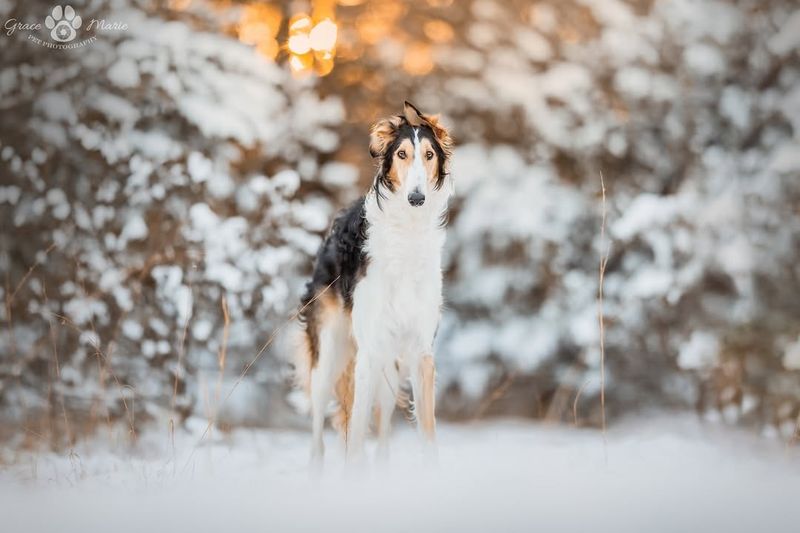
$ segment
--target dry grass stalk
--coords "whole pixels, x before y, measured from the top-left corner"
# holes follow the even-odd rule
[[[578,390],[574,399],[573,404],[573,422],[575,427],[579,427],[578,421],[577,408],[579,400],[583,392],[588,385],[592,381],[589,379],[584,382]]]
[[[178,352],[178,359],[173,386],[173,394],[172,392],[170,411],[174,414],[170,420],[174,427],[174,417],[176,400],[181,369],[182,367],[189,322],[192,315],[192,313],[188,313],[183,325]],[[193,293],[193,288],[191,280],[189,286],[191,292]]]
[[[31,266],[26,273],[19,282],[13,292],[10,296],[8,304],[9,306],[14,299],[25,283],[32,274],[35,269],[42,263],[37,259]],[[55,248],[56,244],[54,241],[44,252],[44,257],[45,257]]]
[[[335,279],[304,305],[302,306],[277,328],[273,332],[254,357],[247,364],[219,405],[219,407],[225,404],[253,366],[261,357],[281,332],[299,316],[306,308],[312,304],[322,296],[339,280],[339,275]],[[185,463],[183,470],[187,468],[191,461],[198,446],[202,443],[209,433],[216,420],[211,419],[195,445]]]
[[[517,375],[517,371],[515,370],[508,374],[498,386],[482,401],[472,418],[474,420],[481,418],[492,404],[501,398],[505,395],[515,379]]]
[[[221,304],[224,322],[223,324],[222,341],[218,355],[218,365],[219,371],[215,395],[215,399],[214,418],[216,418],[220,407],[219,403],[224,375],[226,359],[228,338],[229,338],[230,320],[227,302],[224,293],[221,297]]]
[[[69,419],[65,405],[63,391],[61,387],[56,386],[56,392],[61,408],[66,439],[69,446],[74,445],[74,435],[71,429]],[[57,345],[57,335],[51,316],[48,321],[54,363],[56,374],[56,381],[61,382],[61,373]],[[43,300],[47,309],[48,306],[48,299],[44,282],[41,288]],[[52,383],[49,385],[52,387]]]
[[[607,451],[607,429],[605,395],[605,331],[603,298],[604,278],[610,250],[610,243],[609,243],[600,259],[598,276],[599,278],[597,304],[599,329],[600,363],[600,392],[601,414],[601,425],[603,440],[605,461],[608,462]],[[602,172],[600,172],[600,180],[602,199],[602,211],[601,230],[600,239],[602,247],[606,240],[607,206],[606,201],[606,191]]]
[[[128,385],[123,385],[109,364],[107,356],[103,351],[99,344],[99,342],[92,345],[95,349],[94,354],[98,361],[114,381],[127,416],[130,434],[135,437],[134,414],[126,399],[125,388],[134,391],[135,389]],[[68,317],[51,311],[51,315],[59,319],[62,325],[66,325],[79,334],[84,331]],[[94,333],[94,328],[91,329]]]

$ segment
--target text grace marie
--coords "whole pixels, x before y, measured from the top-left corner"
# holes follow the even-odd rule
[[[129,29],[127,23],[116,21],[109,22],[104,19],[91,19],[86,28],[87,31],[126,31]],[[11,18],[5,21],[4,27],[7,36],[11,36],[17,31],[39,31],[43,27],[42,23],[36,22],[26,22],[20,21],[14,18]]]

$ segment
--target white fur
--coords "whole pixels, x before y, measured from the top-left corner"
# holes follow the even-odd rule
[[[402,191],[387,194],[379,203],[373,191],[366,199],[366,218],[369,223],[365,248],[370,262],[366,274],[356,287],[353,296],[352,327],[357,349],[354,379],[355,389],[347,447],[349,457],[358,458],[361,454],[375,395],[384,399],[381,403],[388,407],[387,396],[396,397],[396,391],[383,390],[392,383],[386,376],[394,371],[396,361],[400,365],[401,374],[410,376],[414,398],[419,397],[421,386],[418,369],[422,356],[433,354],[433,341],[438,326],[442,301],[441,254],[446,232],[440,223],[452,189],[449,183],[437,191],[429,182],[425,173],[419,141],[415,134],[414,158]],[[414,207],[408,203],[407,194],[417,187],[427,198],[422,206]],[[391,410],[381,413],[381,422],[391,416],[394,405],[392,401]]]
[[[421,151],[421,145],[419,141],[419,129],[414,127],[414,138],[413,142],[414,148],[414,156],[409,169],[404,185],[405,198],[413,191],[418,191],[427,196],[428,188],[428,184],[427,175]]]
[[[403,186],[395,192],[385,191],[379,202],[375,191],[371,190],[366,199],[365,208],[368,225],[365,249],[369,261],[366,274],[355,287],[350,318],[343,312],[321,329],[319,361],[311,375],[312,433],[312,464],[320,467],[323,453],[322,429],[327,405],[332,396],[333,388],[355,349],[354,397],[349,426],[344,436],[348,459],[359,461],[363,458],[363,447],[374,405],[380,407],[380,422],[378,427],[379,457],[387,457],[390,422],[402,379],[409,378],[415,399],[421,394],[420,365],[423,355],[433,355],[433,341],[439,323],[442,300],[441,254],[446,232],[440,223],[453,189],[450,177],[438,191],[427,178],[417,131],[415,131],[413,160]],[[407,197],[415,189],[425,195],[424,205],[414,207],[409,204]]]

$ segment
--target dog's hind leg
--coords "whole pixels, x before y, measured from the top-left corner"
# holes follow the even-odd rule
[[[321,316],[319,334],[319,352],[317,364],[311,373],[310,394],[312,417],[312,437],[311,460],[312,467],[321,468],[324,453],[323,431],[326,413],[328,405],[334,394],[334,387],[345,367],[349,356],[347,345],[349,334],[349,320],[342,311],[330,304]]]
[[[310,397],[311,403],[312,427],[311,466],[319,469],[322,464],[324,453],[323,431],[327,406],[332,396],[333,379],[332,358],[322,356],[325,352],[320,350],[321,357],[316,367],[312,370],[311,377]],[[321,335],[321,347],[325,344]]]

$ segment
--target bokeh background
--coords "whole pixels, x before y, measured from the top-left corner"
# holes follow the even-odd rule
[[[453,168],[456,186],[445,253],[447,303],[437,342],[439,417],[458,421],[506,414],[583,426],[601,424],[601,356],[598,314],[599,267],[604,256],[605,404],[609,423],[654,410],[684,410],[789,443],[797,439],[800,401],[800,16],[795,0],[578,0],[526,1],[454,0],[172,1],[76,0],[71,3],[84,20],[79,35],[97,39],[76,49],[54,50],[33,43],[23,29],[0,35],[0,270],[3,276],[0,345],[0,439],[13,446],[64,447],[101,429],[131,441],[147,425],[176,427],[193,416],[217,421],[220,427],[303,425],[303,399],[292,391],[289,358],[290,323],[317,247],[335,212],[366,191],[374,173],[367,146],[368,126],[410,100],[426,113],[441,113],[457,142]],[[0,18],[43,22],[54,6],[51,2],[0,0]],[[128,29],[86,28],[90,19],[123,22]]]

